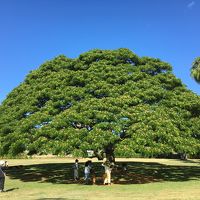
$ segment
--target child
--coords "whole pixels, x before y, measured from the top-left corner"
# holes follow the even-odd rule
[[[78,159],[76,159],[74,165],[73,164],[74,174],[74,179],[76,182],[79,178],[79,176],[78,169],[79,169],[78,162],[79,162]]]

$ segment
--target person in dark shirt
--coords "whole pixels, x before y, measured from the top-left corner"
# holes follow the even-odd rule
[[[5,174],[2,169],[0,165],[0,192],[4,192],[5,178]]]

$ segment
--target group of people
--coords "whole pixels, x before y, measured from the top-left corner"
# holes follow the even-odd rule
[[[84,171],[84,178],[85,184],[89,184],[89,183],[91,180],[94,185],[96,182],[96,174],[92,166],[92,162],[93,161],[89,160],[85,162]],[[105,174],[104,172],[102,179],[103,177],[103,184],[106,185],[111,185],[111,172],[114,165],[108,161],[106,161],[102,163],[103,168],[104,166]],[[79,180],[79,162],[77,158],[73,166],[74,172],[74,179],[75,181]]]
[[[95,171],[92,166],[92,162],[93,161],[89,160],[85,162],[84,171],[84,178],[85,184],[89,184],[89,183],[91,180],[94,185],[96,182],[96,175]],[[103,179],[103,184],[106,185],[111,185],[111,172],[114,165],[108,161],[106,161],[102,163],[102,165],[104,168],[105,172],[102,177]],[[0,192],[4,192],[5,178],[5,174],[3,170],[1,169],[8,167],[7,161],[0,161]],[[79,161],[80,160],[76,159],[74,164],[73,166],[74,176],[74,180],[77,181],[79,180]]]

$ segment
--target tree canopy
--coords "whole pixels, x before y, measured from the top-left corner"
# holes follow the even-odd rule
[[[194,61],[191,68],[191,75],[195,80],[196,82],[200,84],[200,57],[197,57]]]
[[[126,157],[144,156],[149,157],[179,153],[186,153],[190,155],[199,156],[200,150],[200,97],[189,90],[172,72],[172,67],[167,63],[155,58],[138,56],[128,49],[106,50],[95,49],[82,54],[77,58],[71,59],[61,55],[52,60],[46,62],[37,69],[30,72],[22,83],[9,94],[0,107],[0,155],[10,155],[14,156],[24,154],[45,154],[86,156],[87,150],[93,150],[95,155],[100,158],[103,153]]]

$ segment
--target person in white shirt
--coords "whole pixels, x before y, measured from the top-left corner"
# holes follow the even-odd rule
[[[85,164],[84,172],[85,176],[84,179],[86,182],[87,185],[89,183],[90,175],[91,165],[91,161],[87,161]]]

